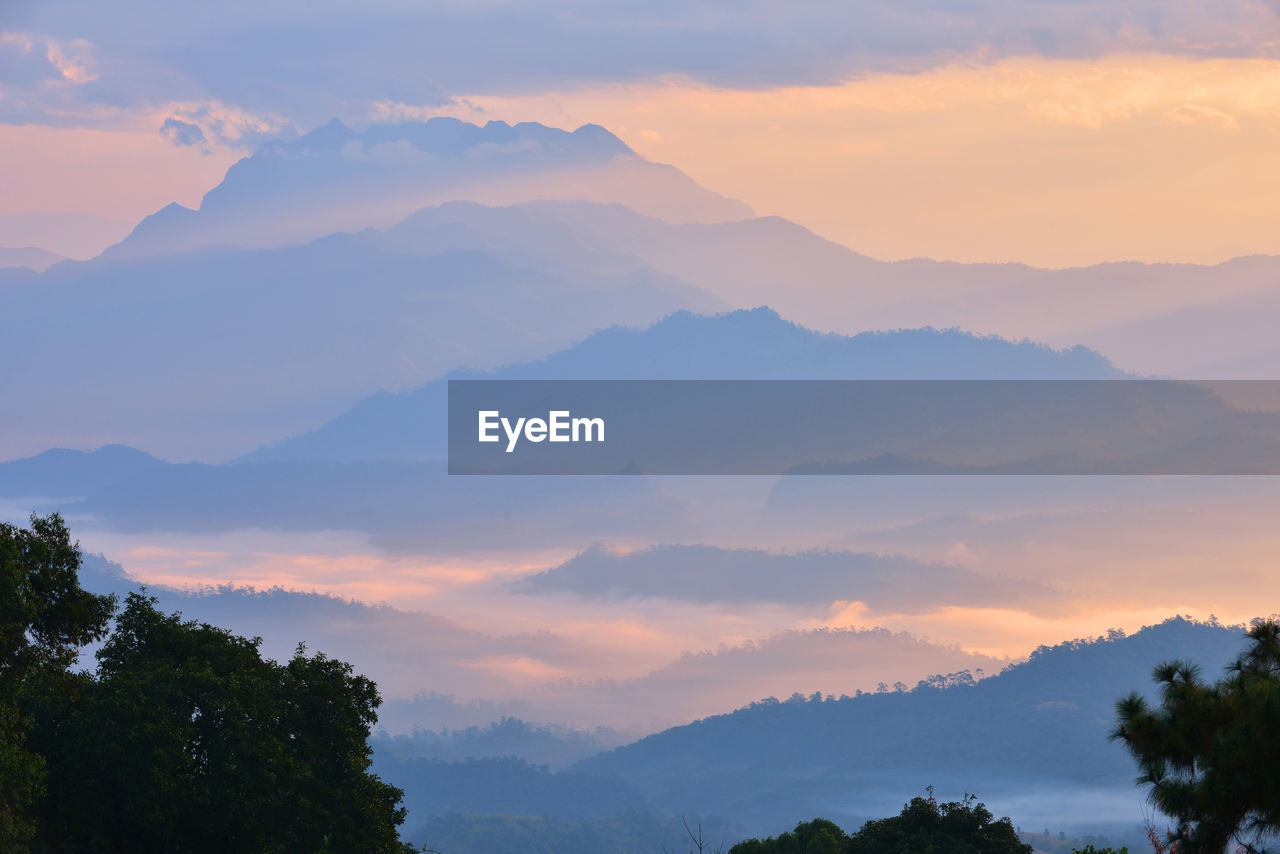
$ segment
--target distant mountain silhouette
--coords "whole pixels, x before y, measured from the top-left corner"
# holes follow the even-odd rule
[[[871,259],[777,216],[729,222],[672,224],[621,207],[576,201],[538,201],[501,208],[459,202],[423,209],[390,231],[390,238],[429,245],[500,246],[608,273],[642,264],[710,291],[737,308],[768,303],[786,317],[815,329],[848,333],[931,325],[1020,338],[1026,336],[1060,346],[1083,344],[1104,353],[1128,370],[1193,378],[1273,378],[1280,370],[1280,360],[1264,325],[1275,314],[1280,257],[1246,256],[1215,265],[1112,263],[1059,270],[1038,269],[1019,264],[966,264],[920,259],[886,262]]]
[[[1100,355],[1081,347],[1059,352],[1028,341],[1014,342],[951,330],[918,329],[847,336],[817,333],[786,320],[767,307],[709,317],[681,311],[646,329],[615,327],[599,331],[574,346],[537,362],[516,364],[482,375],[494,379],[1102,379],[1125,376]],[[447,380],[438,380],[406,393],[373,395],[317,430],[246,455],[245,461],[288,460],[437,460],[443,458]],[[482,376],[474,373],[453,372],[448,377]]]
[[[1121,746],[1108,741],[1116,700],[1134,690],[1152,692],[1151,671],[1161,661],[1177,658],[1195,661],[1213,677],[1244,647],[1242,630],[1173,619],[1134,634],[1040,648],[1026,661],[973,685],[922,682],[915,690],[838,699],[795,696],[787,702],[765,702],[666,731],[578,763],[574,768],[586,773],[617,776],[638,787],[660,809],[678,809],[742,820],[773,834],[795,823],[797,816],[824,815],[850,824],[886,813],[933,782],[940,791],[976,791],[996,811],[1011,812],[1004,804],[1019,804],[1023,821],[1050,814],[1059,800],[1109,792],[1110,802],[1096,820],[1128,827],[1141,822],[1140,796],[1131,784],[1137,771]]]
[[[9,267],[22,267],[41,272],[59,261],[64,260],[63,256],[35,247],[7,248],[0,247],[0,268]]]
[[[292,142],[270,142],[230,167],[222,183],[207,193],[196,211],[173,203],[143,220],[124,241],[106,251],[105,256],[117,259],[226,244],[249,247],[268,247],[309,240],[334,232],[389,226],[425,205],[465,198],[497,205],[542,198],[584,199],[625,204],[637,210],[677,222],[718,221],[749,218],[753,212],[745,205],[702,188],[677,169],[643,159],[605,128],[588,124],[570,132],[534,123],[509,124],[495,120],[481,126],[439,116],[422,123],[374,125],[359,133],[334,120]]]
[[[35,247],[58,256],[83,260],[99,255],[105,248],[118,242],[129,233],[131,224],[83,213],[25,212],[0,215],[0,246],[15,247]]]
[[[873,260],[776,217],[676,224],[610,202],[542,200],[501,207],[454,201],[424,208],[419,194],[383,218],[369,218],[341,195],[413,187],[412,169],[394,160],[344,160],[346,148],[419,152],[425,165],[461,157],[467,168],[510,190],[519,170],[559,157],[629,158],[606,131],[436,122],[355,132],[335,124],[291,144],[277,144],[238,164],[199,212],[171,209],[112,252],[90,263],[62,263],[37,276],[24,269],[0,268],[0,359],[37,359],[45,368],[39,376],[16,373],[7,385],[10,405],[0,414],[0,458],[12,458],[59,446],[90,447],[115,441],[176,458],[223,459],[324,424],[370,393],[402,391],[461,366],[482,370],[545,356],[610,325],[641,326],[679,308],[703,313],[765,304],[812,329],[848,332],[933,326],[1032,338],[1065,347],[1091,343],[1124,369],[1139,364],[1148,372],[1237,377],[1274,375],[1280,356],[1262,327],[1271,315],[1280,258],[1243,258],[1217,266],[1114,264],[1054,272],[1017,265],[969,265],[916,260],[888,263]],[[941,337],[920,334],[880,358],[881,376],[937,376]],[[724,351],[756,371],[734,369],[741,378],[787,375],[740,345]],[[346,227],[356,234],[330,234],[302,245],[252,250],[205,243],[275,244]],[[663,199],[680,200],[685,191],[649,180],[643,185]],[[987,376],[1044,376],[1035,366],[1020,375],[1002,361]],[[272,222],[258,224],[246,211],[260,209]],[[590,184],[612,199],[608,182]],[[1063,369],[1052,376],[1096,376]],[[45,395],[51,385],[72,393]],[[714,361],[710,346],[696,356]],[[375,220],[386,232],[362,228]]]
[[[0,463],[0,494],[11,496],[40,496],[54,498],[83,497],[114,483],[165,469],[169,464],[140,451],[123,445],[108,445],[91,452],[62,449],[49,450],[34,457]]]
[[[483,663],[499,657],[542,662],[554,670],[596,655],[592,647],[553,632],[490,634],[470,629],[440,615],[371,604],[313,592],[228,585],[182,589],[152,583],[147,589],[164,609],[264,640],[264,654],[286,658],[301,640],[311,649],[347,660],[378,683],[387,702],[379,716],[383,726],[395,734],[487,724],[512,715],[550,725],[606,726],[624,732],[645,733],[742,704],[767,694],[797,690],[854,691],[857,685],[869,690],[877,681],[916,680],[942,670],[999,670],[1008,660],[969,652],[884,629],[789,631],[713,651],[686,653],[635,679],[564,680],[533,686],[521,681],[515,684]],[[91,591],[124,595],[141,587],[122,567],[98,555],[87,555],[81,571],[82,584]],[[529,760],[547,761],[571,748],[582,756],[583,744],[555,746],[535,732],[511,732],[507,748]],[[497,755],[493,738],[470,739],[478,755]],[[423,757],[456,758],[417,747],[410,752]],[[616,734],[605,734],[610,746],[621,742]]]
[[[734,696],[793,693],[786,701],[770,698],[661,732],[578,762],[562,775],[551,775],[520,761],[434,762],[410,744],[380,748],[380,765],[413,786],[418,820],[438,811],[432,804],[477,813],[530,809],[565,817],[610,814],[619,807],[610,797],[625,792],[658,812],[716,816],[754,832],[777,833],[804,815],[826,815],[847,825],[885,814],[931,783],[941,791],[977,791],[995,811],[1037,824],[1060,812],[1062,803],[1096,804],[1095,829],[1126,829],[1142,820],[1140,792],[1132,785],[1136,771],[1121,747],[1108,741],[1116,700],[1133,690],[1152,693],[1151,670],[1165,659],[1190,659],[1212,678],[1244,647],[1242,629],[1175,618],[1125,637],[1123,633],[1043,647],[993,677],[999,662],[883,630],[788,632],[752,644],[682,657],[644,677],[620,683],[559,684],[522,692],[520,704],[533,720],[617,719],[638,708],[686,709]],[[225,587],[191,591],[152,586],[162,608],[263,638],[267,655],[286,656],[298,639],[306,639],[311,649],[342,657],[377,680],[389,697],[424,684],[502,691],[502,684],[467,663],[476,656],[519,655],[552,660],[577,654],[564,640],[548,633],[494,636],[473,632],[447,619],[310,593]],[[138,588],[119,566],[90,555],[81,576],[88,590],[122,593]],[[429,728],[456,723],[463,707],[450,701],[442,719],[432,720],[432,704],[417,704],[428,717],[405,716],[417,701],[392,699],[388,718]],[[507,725],[509,750],[567,751],[526,725]],[[904,683],[869,693],[851,687],[888,658]],[[809,691],[843,673],[846,697]],[[955,671],[934,678],[922,663],[949,664]],[[580,800],[594,779],[603,800]],[[473,715],[502,707],[481,702]],[[975,667],[985,668],[989,676],[974,683]]]
[[[375,390],[409,388],[462,364],[482,368],[543,355],[614,323],[649,323],[680,308],[719,311],[724,302],[653,270],[633,270],[607,276],[549,263],[534,267],[496,253],[469,249],[420,251],[368,230],[358,235],[332,235],[304,245],[267,250],[211,249],[124,261],[66,262],[40,275],[12,269],[12,284],[0,284],[0,358],[5,364],[40,363],[40,372],[11,370],[5,380],[6,405],[0,413],[0,460],[64,445],[84,447],[119,441],[167,456],[222,458],[319,424]]]
[[[702,603],[770,603],[798,606],[827,606],[836,601],[860,600],[878,611],[918,613],[941,607],[1005,607],[1032,602],[1042,605],[1057,594],[1049,587],[1019,580],[995,578],[957,567],[929,564],[902,557],[866,553],[815,551],[787,554],[751,549],[723,549],[710,546],[666,545],[620,554],[597,547],[588,549],[563,564],[512,584],[517,590],[531,594],[574,593],[592,598],[611,599],[648,597]]]
[[[0,497],[43,499],[46,506],[69,514],[90,513],[101,523],[120,531],[159,530],[212,533],[254,528],[282,531],[359,530],[392,551],[468,547],[482,541],[494,547],[579,543],[585,538],[634,536],[642,532],[675,538],[689,533],[688,516],[680,503],[643,478],[450,478],[441,465],[423,462],[279,462],[233,465],[164,463],[132,449],[109,447],[90,453],[56,450],[23,460],[0,463]]]

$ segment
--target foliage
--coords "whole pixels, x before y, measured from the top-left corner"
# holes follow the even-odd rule
[[[972,795],[967,795],[962,801],[938,804],[931,795],[928,799],[917,797],[907,804],[900,815],[866,823],[851,839],[842,854],[969,854],[1031,854],[1031,847],[1020,841],[1009,818],[995,820],[991,812]]]
[[[1280,623],[1264,620],[1247,632],[1251,645],[1220,682],[1205,684],[1194,665],[1181,661],[1166,662],[1155,669],[1154,678],[1161,688],[1160,706],[1154,707],[1135,693],[1117,703],[1118,724],[1112,737],[1124,742],[1140,767],[1139,783],[1149,786],[1152,803],[1178,824],[1169,837],[1173,848],[1181,854],[1220,854],[1233,844],[1249,852],[1260,851],[1262,843],[1280,832],[1280,721]]]
[[[78,582],[82,556],[60,516],[31,517],[29,530],[0,523],[0,851],[144,851],[403,852],[395,828],[403,819],[400,791],[370,774],[369,734],[380,699],[372,681],[354,674],[349,664],[299,650],[286,665],[261,659],[258,641],[158,611],[154,599],[131,593],[98,657],[97,674],[71,672],[82,646],[103,639],[116,605],[115,597],[90,594]]]
[[[28,530],[0,522],[0,851],[21,851],[35,830],[30,812],[44,791],[45,763],[27,744],[29,721],[18,708],[18,695],[23,682],[43,670],[49,683],[56,674],[64,674],[74,662],[82,645],[102,638],[115,603],[114,597],[91,594],[80,587],[77,575],[81,555],[60,516],[54,514],[46,517],[32,516]]]
[[[99,674],[76,677],[73,691],[47,691],[44,684],[33,684],[26,702],[36,722],[30,740],[48,758],[48,794],[40,808],[36,850],[149,851],[399,851],[396,825],[403,820],[399,791],[367,773],[370,751],[366,741],[380,700],[373,682],[352,673],[351,665],[299,650],[286,665],[261,659],[256,640],[159,612],[150,598],[130,593],[109,640],[98,653]]]
[[[833,823],[820,819],[798,825],[794,831],[764,840],[753,839],[742,842],[732,848],[729,854],[1032,854],[1031,846],[1021,842],[1008,818],[996,820],[987,808],[969,794],[962,801],[939,804],[931,795],[927,798],[917,797],[907,804],[898,816],[866,822],[856,834],[848,836]]]
[[[764,840],[750,839],[739,843],[730,850],[730,854],[838,854],[847,846],[849,838],[840,827],[824,819],[816,818],[810,821],[797,824],[794,830]]]

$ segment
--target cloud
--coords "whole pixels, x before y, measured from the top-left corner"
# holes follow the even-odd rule
[[[75,38],[61,42],[51,36],[19,31],[0,31],[0,66],[4,71],[6,89],[41,83],[47,87],[50,83],[66,81],[72,84],[84,84],[98,78],[93,45],[85,39]]]
[[[1277,44],[1269,37],[1280,17],[1274,4],[1227,0],[1209,6],[1184,0],[1121,4],[987,0],[945,6],[929,0],[882,0],[836,5],[818,0],[776,0],[679,2],[504,0],[482,3],[446,2],[410,7],[388,0],[375,0],[357,7],[322,1],[309,8],[303,38],[294,14],[241,0],[195,8],[149,0],[127,0],[110,8],[84,0],[52,5],[29,0],[12,0],[6,12],[19,33],[48,33],[47,65],[82,88],[81,101],[116,107],[199,100],[238,104],[251,113],[282,113],[300,125],[316,125],[331,116],[393,118],[451,103],[453,98],[471,94],[515,94],[675,76],[715,86],[756,90],[789,85],[829,85],[876,72],[915,72],[957,62],[986,65],[1010,57],[1092,58],[1119,53],[1159,53],[1199,57],[1276,57]]]
[[[1187,103],[1165,112],[1163,116],[1166,121],[1176,124],[1190,125],[1203,123],[1213,125],[1225,130],[1239,131],[1240,127],[1238,120],[1231,114],[1207,105]]]
[[[46,43],[46,56],[48,60],[65,79],[77,84],[87,83],[97,78],[98,74],[93,69],[92,45],[84,39],[74,39],[65,46],[50,38]]]
[[[977,675],[994,675],[1010,662],[1006,659],[963,651],[959,648],[934,643],[915,635],[881,629],[826,628],[806,631],[790,630],[735,645],[722,644],[716,651],[688,652],[643,676],[628,680],[554,684],[526,693],[523,698],[549,718],[641,729],[652,729],[718,713],[769,697],[785,699],[793,693],[835,695],[874,691],[878,683],[892,684],[900,680],[909,687],[933,675],[967,671]]]
[[[161,134],[170,139],[175,145],[184,146],[204,146],[208,140],[198,125],[177,119],[172,116],[166,119],[160,130]]]
[[[531,593],[569,592],[597,598],[653,597],[699,603],[771,603],[801,607],[827,606],[837,602],[861,601],[877,612],[917,613],[944,606],[975,606],[1037,601],[1045,605],[1054,593],[1049,587],[1008,578],[996,578],[958,567],[920,562],[905,558],[867,553],[817,551],[783,555],[754,549],[725,549],[708,546],[658,546],[624,554],[596,547],[586,551],[555,568],[515,583],[515,589]]]
[[[215,101],[174,104],[168,107],[169,114],[160,128],[160,133],[178,146],[199,146],[208,153],[213,145],[232,149],[251,150],[271,139],[296,136],[296,130],[281,116],[270,114],[252,114],[240,108]]]

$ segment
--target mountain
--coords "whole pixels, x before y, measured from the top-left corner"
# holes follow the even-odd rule
[[[620,202],[636,210],[676,222],[711,222],[752,217],[749,207],[702,188],[675,168],[647,161],[602,127],[587,124],[571,132],[534,123],[492,122],[479,126],[440,116],[419,124],[373,125],[358,133],[335,120],[291,142],[272,141],[230,167],[222,183],[207,193],[196,211],[173,203],[142,221],[124,241],[106,251],[105,256],[116,259],[177,252],[224,244],[261,248],[306,241],[335,232],[388,227],[424,206],[462,198],[497,205],[543,198]]]
[[[848,336],[818,333],[781,318],[776,312],[764,307],[709,317],[680,311],[647,328],[619,327],[605,329],[541,361],[516,364],[481,375],[456,372],[411,391],[371,396],[317,430],[246,455],[243,461],[296,460],[437,460],[443,458],[447,379],[480,376],[493,379],[1105,379],[1125,376],[1100,355],[1080,347],[1059,352],[1028,341],[1015,342],[952,330],[916,329]]]
[[[781,219],[767,217],[718,222],[668,222],[613,203],[580,200],[523,202],[503,208],[456,201],[422,208],[419,196],[377,221],[386,231],[363,228],[370,220],[341,193],[370,194],[413,185],[413,168],[389,159],[351,166],[341,153],[349,146],[428,146],[428,160],[458,158],[495,186],[511,187],[525,165],[556,157],[628,158],[604,131],[568,134],[539,126],[428,124],[356,132],[336,126],[289,144],[276,144],[238,164],[199,212],[171,210],[93,263],[60,263],[42,274],[0,267],[0,359],[36,359],[44,368],[39,375],[14,371],[6,385],[11,405],[0,415],[0,459],[35,453],[53,446],[89,447],[120,442],[174,458],[224,459],[322,425],[371,393],[402,391],[461,367],[483,370],[545,356],[610,325],[641,326],[677,309],[705,312],[767,304],[812,329],[847,333],[933,326],[1032,338],[1066,349],[1089,342],[1124,368],[1197,376],[1269,376],[1280,364],[1268,336],[1237,334],[1273,315],[1278,259],[1245,258],[1215,266],[1123,264],[1047,272],[1019,265],[967,265],[918,260],[887,263],[867,258]],[[901,345],[876,376],[928,376],[941,335],[896,338]],[[356,234],[330,234],[300,245],[255,249],[215,246],[179,251],[206,242],[277,243],[348,225]],[[786,376],[740,347],[726,351],[759,371],[735,370],[734,377]],[[515,155],[496,140],[535,140],[538,154]],[[986,374],[967,368],[966,376],[1020,376],[1002,363]],[[645,186],[676,201],[684,194],[658,181]],[[217,220],[250,236],[214,233]],[[274,225],[253,222],[259,207]],[[1063,370],[1054,376],[1097,376]]]
[[[7,267],[22,267],[41,272],[59,261],[64,260],[62,256],[34,247],[10,248],[0,247],[0,268]]]
[[[230,456],[323,422],[377,390],[409,388],[462,364],[482,368],[545,355],[612,323],[648,323],[681,308],[715,312],[725,304],[704,292],[647,269],[602,276],[548,264],[535,268],[497,254],[475,250],[419,251],[369,230],[357,235],[332,235],[304,245],[265,250],[213,249],[123,261],[66,262],[38,275],[28,274],[0,287],[0,358],[9,367],[5,380],[6,405],[0,415],[0,459],[60,446],[82,447],[121,442],[167,456],[213,458]],[[39,372],[18,370],[18,364],[40,364]]]
[[[1242,629],[1173,619],[1126,637],[1121,634],[1039,648],[1028,660],[978,682],[965,678],[923,681],[914,689],[841,698],[794,696],[786,702],[766,701],[649,736],[631,745],[583,760],[573,768],[586,774],[615,775],[638,787],[660,809],[712,814],[749,822],[763,832],[775,833],[806,817],[821,814],[848,826],[892,812],[930,783],[941,792],[977,791],[994,811],[1037,824],[1067,801],[1100,803],[1095,821],[1125,827],[1142,821],[1140,796],[1132,784],[1136,770],[1120,745],[1108,741],[1116,700],[1134,690],[1152,692],[1151,671],[1161,661],[1178,658],[1198,662],[1210,677],[1231,661],[1244,646]]]
[[[525,656],[553,661],[576,655],[572,645],[550,633],[495,635],[478,632],[440,615],[370,604],[323,594],[274,588],[265,590],[230,585],[184,588],[148,583],[145,593],[157,598],[160,609],[225,628],[243,636],[261,638],[263,655],[278,660],[288,659],[299,642],[305,642],[310,650],[352,662],[358,671],[376,681],[385,697],[410,696],[427,684],[475,696],[510,694],[514,687],[501,677],[475,665],[493,655]],[[119,565],[99,555],[86,555],[80,574],[83,587],[94,592],[122,595],[139,591],[142,586]],[[416,722],[425,727],[437,727],[441,724],[426,718]]]
[[[483,725],[514,715],[558,728],[612,728],[600,736],[616,746],[623,732],[643,734],[740,705],[770,693],[795,691],[854,692],[884,681],[924,679],[937,672],[999,670],[1007,660],[940,645],[909,634],[881,629],[788,631],[711,651],[687,652],[633,678],[530,677],[529,673],[617,673],[617,648],[597,648],[591,641],[547,631],[511,633],[477,631],[441,615],[309,592],[228,585],[185,588],[153,583],[146,588],[163,609],[263,640],[263,654],[276,659],[288,657],[301,640],[312,650],[351,662],[358,671],[377,681],[386,703],[380,713],[381,724],[395,734]],[[505,725],[497,730],[476,732],[467,740],[472,753],[449,756],[441,736],[433,746],[421,736],[393,739],[392,752],[425,759],[516,754],[537,762],[575,750],[581,758],[585,744],[549,744],[545,733]],[[123,595],[141,587],[121,566],[98,555],[87,555],[80,574],[86,590]]]
[[[422,462],[279,462],[236,465],[168,464],[131,449],[108,447],[91,453],[57,450],[26,459],[0,463],[0,497],[40,500],[43,507],[70,515],[91,514],[95,523],[119,532],[168,531],[191,534],[260,529],[276,531],[360,531],[377,545],[390,551],[415,553],[471,548],[482,542],[492,549],[577,544],[594,537],[625,538],[641,535],[678,537],[691,535],[688,513],[679,501],[644,478],[449,478],[441,465]]]
[[[114,483],[156,472],[167,467],[165,462],[135,449],[120,445],[108,445],[91,452],[63,449],[52,449],[34,457],[0,463],[0,495],[12,497],[35,497],[64,498],[85,496]]]
[[[81,213],[25,212],[0,215],[0,246],[17,247],[39,247],[44,251],[58,256],[83,260],[99,255],[104,249],[118,242],[127,235],[130,229],[129,223]]]
[[[956,567],[921,563],[901,557],[866,553],[815,551],[787,554],[754,549],[722,549],[709,546],[667,545],[620,553],[594,546],[560,565],[512,583],[515,590],[533,595],[565,592],[598,599],[655,598],[701,603],[767,603],[805,607],[828,606],[833,602],[856,600],[881,611],[906,614],[923,612],[939,607],[1001,607],[1042,605],[1056,594],[1046,586],[988,576]],[[795,578],[804,578],[804,585],[795,585]]]
[[[419,725],[409,732],[391,736],[382,729],[380,716],[380,725],[372,740],[377,750],[403,757],[454,762],[471,758],[477,759],[517,757],[534,765],[543,765],[558,769],[609,748],[620,746],[633,740],[618,731],[602,727],[586,730],[560,725],[536,725],[512,716],[503,716],[483,726],[471,725],[461,729],[442,728],[438,730],[426,729]]]
[[[451,241],[471,247],[501,247],[572,262],[606,274],[641,264],[708,290],[735,307],[769,304],[786,316],[814,329],[847,333],[921,326],[952,327],[1015,338],[1026,336],[1058,346],[1085,345],[1104,353],[1128,370],[1194,378],[1272,378],[1280,363],[1261,324],[1275,313],[1280,257],[1246,256],[1215,265],[1113,263],[1057,270],[1038,269],[1019,264],[965,264],[919,259],[885,262],[869,258],[784,219],[769,216],[730,222],[672,224],[619,206],[570,201],[538,201],[501,208],[458,202],[417,211],[388,233],[394,239],[430,244]]]

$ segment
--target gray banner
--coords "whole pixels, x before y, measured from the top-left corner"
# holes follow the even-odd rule
[[[1280,474],[1280,381],[1190,382],[1169,380],[829,381],[555,381],[455,380],[448,383],[448,445],[450,474],[982,474]]]

